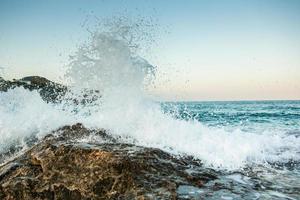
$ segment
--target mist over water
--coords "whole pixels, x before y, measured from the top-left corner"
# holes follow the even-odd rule
[[[104,128],[112,134],[120,136],[124,141],[150,147],[156,147],[178,155],[191,155],[201,160],[206,166],[218,169],[238,170],[247,166],[260,165],[267,165],[271,163],[277,163],[300,162],[300,139],[299,134],[290,134],[277,123],[260,123],[260,129],[250,127],[258,125],[254,123],[246,124],[251,128],[245,128],[243,123],[239,124],[233,122],[234,126],[228,128],[228,124],[219,124],[215,126],[211,124],[201,122],[201,104],[194,107],[189,107],[185,110],[180,110],[178,104],[169,104],[167,111],[165,107],[159,102],[152,101],[145,90],[149,84],[154,83],[156,69],[138,54],[139,40],[135,40],[138,26],[132,26],[119,24],[107,30],[93,32],[89,41],[82,45],[75,54],[71,56],[70,63],[64,78],[70,83],[70,90],[65,99],[60,104],[45,103],[36,91],[30,91],[19,88],[0,93],[0,134],[2,138],[0,142],[0,151],[3,151],[13,145],[17,145],[26,148],[26,138],[33,137],[41,138],[48,133],[61,127],[79,122],[89,128]],[[78,104],[70,103],[69,98],[81,98],[86,91],[99,91],[97,100],[84,104]],[[291,130],[299,130],[299,122],[291,126]],[[216,121],[220,120],[217,116],[229,114],[226,112],[216,113]],[[199,111],[199,115],[188,115]],[[208,112],[215,112],[214,107]],[[299,110],[295,113],[299,115]]]

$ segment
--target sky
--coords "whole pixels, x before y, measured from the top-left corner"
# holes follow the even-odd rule
[[[88,38],[89,34],[86,27],[92,27],[98,20],[119,16],[124,16],[134,19],[150,19],[156,26],[156,41],[149,50],[142,53],[145,58],[159,69],[155,88],[150,89],[149,93],[159,99],[166,100],[184,100],[188,101],[209,100],[300,100],[300,1],[296,0],[218,0],[163,0],[50,0],[0,0],[0,73],[7,79],[18,78],[29,75],[39,75],[58,81],[63,74],[70,55]]]

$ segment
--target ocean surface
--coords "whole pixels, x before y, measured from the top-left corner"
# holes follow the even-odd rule
[[[246,136],[249,132],[253,133],[251,140],[255,142],[255,138],[259,139],[262,136],[267,136],[266,141],[261,141],[266,146],[271,145],[276,139],[275,134],[279,137],[294,138],[299,143],[282,145],[274,152],[263,152],[265,159],[261,164],[254,164],[252,161],[242,168],[233,170],[230,172],[225,172],[220,182],[230,184],[231,191],[225,191],[218,194],[212,192],[211,199],[300,199],[300,162],[299,158],[300,154],[299,142],[300,132],[300,101],[215,101],[211,102],[170,102],[162,104],[163,110],[167,113],[171,113],[179,119],[188,121],[192,120],[197,121],[213,129],[217,128],[222,129],[226,132],[238,132],[241,134],[235,139],[236,144],[231,144],[233,147],[226,147],[227,138],[222,138],[217,145],[224,146],[223,151],[232,151],[235,145],[242,145],[246,149],[250,147],[255,148],[248,145],[247,141],[248,136]],[[206,191],[205,190],[196,190],[193,192],[198,192],[200,197]],[[238,149],[235,153],[238,159],[240,151]],[[276,159],[276,156],[281,157],[281,159]],[[183,195],[188,192],[183,190]],[[245,140],[243,140],[243,134],[245,134]],[[274,157],[274,160],[267,158]],[[292,158],[288,154],[293,154]],[[222,171],[222,168],[218,170]]]
[[[210,127],[216,127],[223,128],[230,131],[231,130],[240,129],[241,131],[261,133],[266,132],[285,132],[289,134],[299,136],[300,132],[300,101],[211,101],[203,102],[172,102],[162,103],[163,109],[167,112],[174,113],[177,118],[185,120],[196,120]]]

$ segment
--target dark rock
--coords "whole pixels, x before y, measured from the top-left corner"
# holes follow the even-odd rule
[[[47,102],[56,102],[60,101],[61,97],[65,95],[67,91],[67,87],[57,83],[51,81],[45,78],[37,76],[30,76],[17,80],[14,79],[13,81],[5,80],[2,77],[0,80],[0,92],[5,92],[9,90],[9,89],[13,89],[17,87],[22,87],[31,91],[33,90],[37,90],[40,94],[43,99]]]
[[[142,147],[131,144],[119,143],[118,138],[113,137],[103,130],[89,130],[85,128],[80,124],[70,126],[66,126],[47,136],[39,143],[35,145],[24,154],[5,164],[0,167],[0,199],[7,199],[116,199],[178,199],[177,189],[180,185],[195,187],[201,187],[211,180],[217,178],[214,171],[202,168],[201,163],[191,158],[180,157],[176,157],[159,149]],[[81,138],[92,135],[101,138],[100,142],[82,142]],[[189,173],[191,170],[198,173]]]
[[[99,90],[92,90],[84,89],[80,94],[76,94],[76,97],[73,96],[72,93],[68,87],[58,83],[53,82],[43,77],[37,76],[30,76],[19,79],[20,80],[13,79],[13,81],[5,80],[0,76],[0,92],[7,92],[9,89],[13,89],[18,87],[22,87],[31,91],[35,90],[38,91],[43,100],[49,103],[60,103],[63,99],[66,103],[76,105],[81,104],[83,105],[94,102],[101,97]],[[70,93],[69,97],[66,97],[66,93]]]

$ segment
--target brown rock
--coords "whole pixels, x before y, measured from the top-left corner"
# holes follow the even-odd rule
[[[201,187],[208,181],[207,176],[214,180],[216,176],[212,171],[208,172],[203,170],[200,163],[190,158],[182,158],[176,157],[159,149],[142,147],[131,144],[118,143],[118,140],[102,130],[96,131],[87,130],[82,125],[78,124],[77,125],[64,127],[57,132],[48,136],[41,142],[33,147],[21,156],[5,164],[0,167],[0,199],[95,199],[178,199],[176,191],[179,185],[189,185],[197,187]],[[84,137],[91,134],[104,138],[102,142],[96,142],[88,143],[80,142],[80,137]],[[191,169],[198,171],[197,175],[187,172]]]
[[[51,81],[43,77],[35,76],[29,76],[18,80],[14,79],[13,81],[5,80],[2,77],[0,80],[0,92],[5,92],[9,90],[9,89],[13,89],[19,87],[23,87],[24,89],[33,90],[37,90],[40,94],[43,99],[47,102],[58,102],[62,96],[64,96],[67,91],[67,87],[57,83]]]

